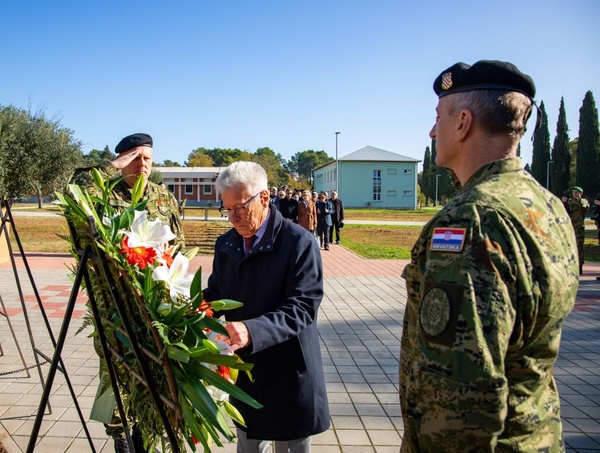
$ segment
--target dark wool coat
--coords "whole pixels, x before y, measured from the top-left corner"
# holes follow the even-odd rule
[[[323,432],[330,426],[329,413],[317,327],[317,312],[323,296],[323,273],[319,247],[312,234],[298,225],[284,220],[273,204],[269,204],[270,215],[266,232],[248,256],[244,254],[242,237],[233,228],[217,239],[212,272],[203,296],[208,301],[226,298],[241,301],[245,306],[235,310],[223,312],[228,321],[245,321],[253,343],[237,352],[244,361],[255,364],[252,373],[255,382],[251,382],[241,371],[236,384],[263,405],[262,409],[253,409],[231,397],[231,401],[243,415],[247,425],[246,431],[248,438],[267,440],[294,440]]]

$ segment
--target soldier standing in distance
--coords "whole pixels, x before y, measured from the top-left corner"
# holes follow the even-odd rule
[[[516,151],[532,109],[535,87],[531,78],[509,63],[497,61],[480,61],[471,66],[459,62],[442,72],[434,82],[434,90],[439,97],[436,122],[429,135],[436,140],[436,165],[453,170],[461,185],[460,190],[424,228],[412,251],[411,263],[404,269],[408,298],[404,319],[400,361],[400,398],[404,427],[402,452],[517,451],[564,451],[559,397],[553,375],[553,366],[557,358],[563,321],[574,305],[578,283],[578,268],[574,230],[560,200],[541,186],[525,171]]]
[[[585,224],[585,215],[589,207],[588,201],[584,198],[582,198],[583,190],[580,186],[574,186],[572,193],[572,198],[567,198],[563,194],[562,201],[571,219],[575,233],[577,245],[579,264],[579,270],[580,276],[583,272],[584,256]]]

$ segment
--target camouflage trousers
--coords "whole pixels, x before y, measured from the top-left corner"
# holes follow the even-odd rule
[[[585,234],[585,230],[584,226],[579,227],[579,226],[575,228],[575,234],[578,252],[579,263],[580,267],[584,264],[584,246]]]
[[[110,423],[104,423],[106,435],[114,439],[122,439],[126,437],[120,415],[116,403],[112,410],[112,418]],[[94,348],[99,357],[100,379],[100,383],[109,381],[109,376],[106,362],[103,356],[101,345],[100,341],[98,337],[94,337]]]

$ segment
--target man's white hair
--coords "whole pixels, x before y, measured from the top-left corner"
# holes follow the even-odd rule
[[[232,189],[238,189],[242,187],[246,189],[248,193],[253,194],[258,193],[264,190],[268,190],[268,179],[265,169],[255,162],[243,161],[233,163],[220,173],[216,181],[216,187],[219,192],[226,192]]]

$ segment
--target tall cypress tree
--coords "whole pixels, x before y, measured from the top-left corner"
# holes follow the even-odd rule
[[[423,161],[422,184],[421,188],[422,192],[425,196],[426,205],[428,205],[430,199],[432,198],[431,193],[431,154],[430,149],[427,145]]]
[[[557,132],[554,141],[552,151],[552,159],[555,163],[551,166],[550,187],[553,194],[560,197],[563,193],[569,189],[571,158],[569,151],[569,141],[568,128],[563,97],[561,100],[557,125]]]
[[[542,101],[538,110],[535,130],[533,136],[533,144],[532,157],[531,174],[540,184],[546,187],[547,181],[547,163],[550,159],[550,138],[548,126],[548,120],[543,101]]]
[[[600,193],[600,164],[599,160],[600,156],[600,136],[598,118],[598,112],[595,103],[594,97],[592,92],[588,91],[585,95],[580,111],[578,144],[577,149],[576,178],[576,184],[580,186],[584,189],[584,196],[589,199],[593,198],[596,194]]]

